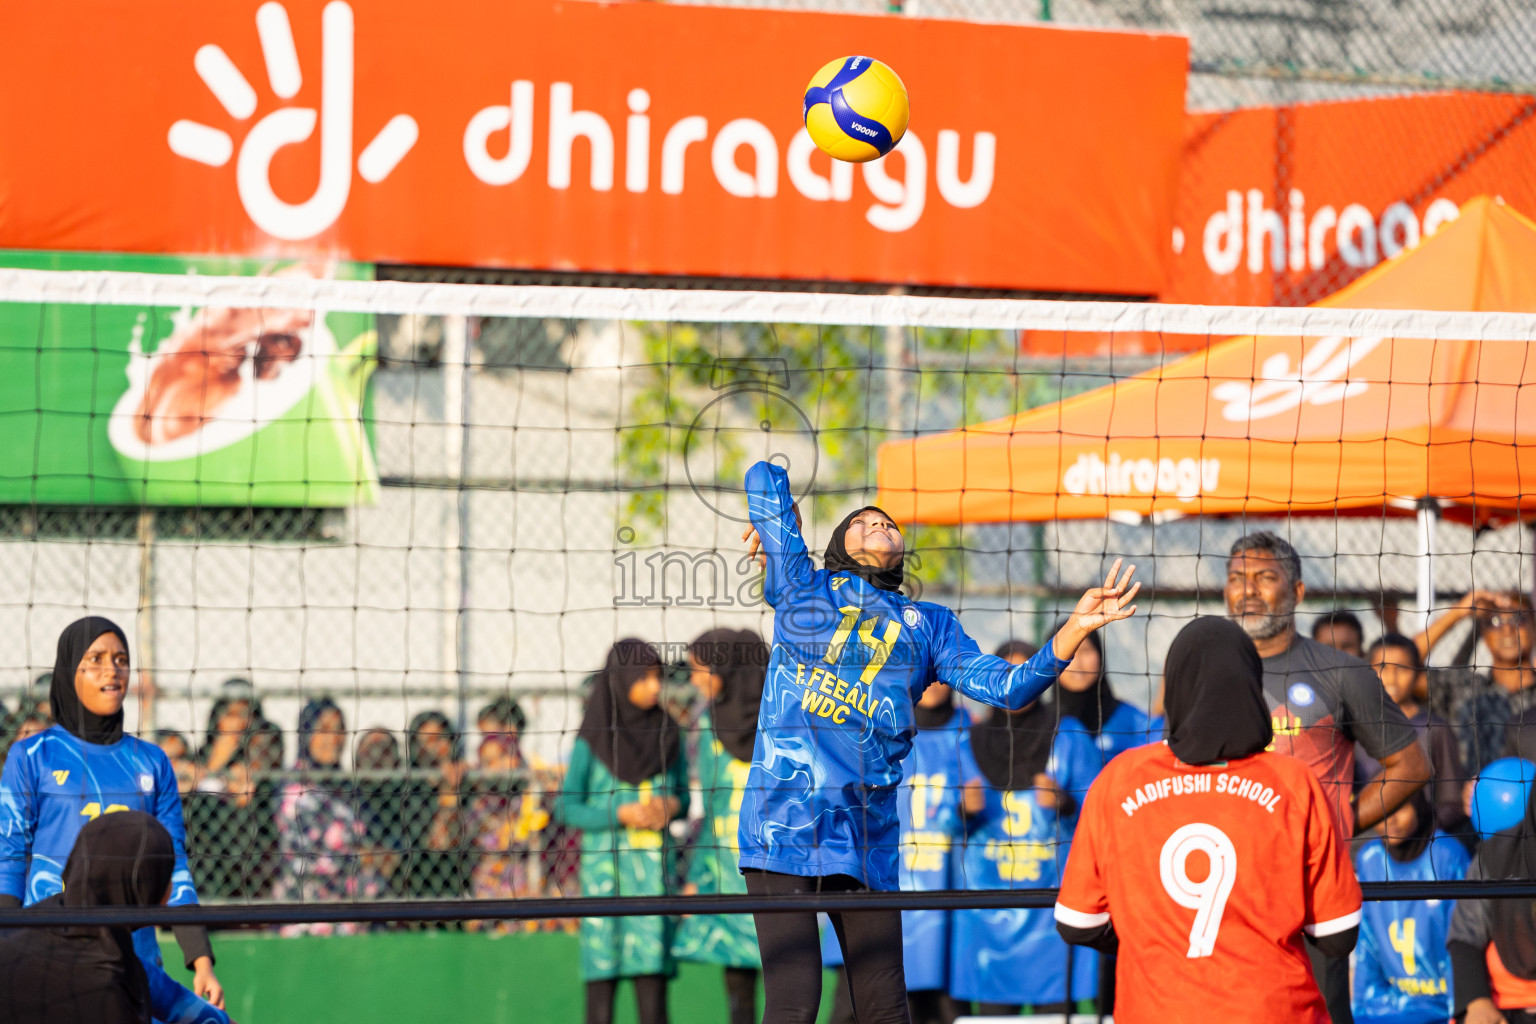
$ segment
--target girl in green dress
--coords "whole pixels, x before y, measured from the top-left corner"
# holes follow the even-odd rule
[[[610,649],[604,669],[596,675],[555,813],[563,823],[582,830],[581,893],[587,897],[666,895],[673,872],[674,850],[667,830],[670,822],[686,814],[689,800],[687,768],[675,723],[660,706],[661,664],[652,647],[639,639],[624,639]],[[667,1024],[666,982],[675,969],[670,953],[671,919],[661,917],[583,918],[580,931],[587,1024],[611,1024],[617,983],[626,977],[634,981],[641,1024]]]
[[[748,891],[738,865],[738,820],[752,759],[769,650],[759,635],[751,630],[714,629],[703,634],[688,647],[690,680],[710,705],[701,717],[697,773],[704,801],[703,829],[688,866],[686,894],[744,894]],[[756,985],[761,964],[754,922],[750,915],[689,915],[681,924],[672,950],[678,960],[723,965],[731,1024],[752,1024],[756,1019]]]

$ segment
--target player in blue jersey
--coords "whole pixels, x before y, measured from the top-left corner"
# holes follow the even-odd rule
[[[1453,971],[1447,944],[1454,902],[1438,900],[1384,900],[1365,904],[1355,959],[1352,1008],[1355,1021],[1361,1024],[1424,1024],[1447,1021],[1454,1015]],[[1470,859],[1461,843],[1435,828],[1435,814],[1423,789],[1396,810],[1384,823],[1384,838],[1361,845],[1353,858],[1360,882],[1443,881],[1463,879]]]
[[[1090,634],[1079,648],[1072,662],[1062,673],[1056,688],[1057,701],[1061,715],[1073,717],[1084,727],[1101,754],[1101,763],[1106,764],[1121,752],[1161,739],[1161,732],[1153,733],[1148,714],[1135,706],[1119,699],[1109,683],[1105,655],[1098,637]]]
[[[750,555],[762,549],[766,566],[765,599],[776,609],[773,646],[748,789],[740,817],[741,867],[753,895],[898,888],[900,858],[899,783],[915,730],[914,709],[921,692],[934,677],[978,701],[1014,709],[1029,704],[1058,677],[1088,633],[1135,612],[1134,565],[1121,576],[1118,560],[1104,586],[1086,592],[1068,623],[1036,657],[1020,667],[981,652],[950,609],[902,596],[904,542],[894,522],[872,505],[849,514],[833,533],[821,571],[811,563],[784,468],[760,461],[747,472]],[[861,1024],[908,1024],[899,913],[895,910],[830,914],[844,952],[853,1003]],[[821,991],[821,963],[814,912],[757,914],[756,925],[763,961],[768,1021],[814,1021]]]
[[[62,890],[64,866],[83,825],[105,814],[134,809],[154,815],[171,834],[176,854],[170,905],[196,904],[197,898],[185,854],[183,814],[175,776],[167,756],[155,745],[123,734],[123,706],[129,684],[129,651],[124,631],[106,618],[87,617],[70,624],[60,636],[50,691],[51,708],[57,724],[10,747],[0,781],[0,905],[32,905]],[[195,971],[196,1005],[186,999],[190,994],[141,953],[156,947],[152,928],[134,937],[152,981],[151,992],[156,1019],[171,1024],[227,1020],[206,929],[180,926],[175,931],[189,967]]]
[[[986,783],[984,810],[971,817],[957,871],[960,887],[975,889],[1032,889],[1058,886],[1084,795],[1102,767],[1101,752],[1079,720],[1063,714],[1059,703],[1034,702],[1022,710],[997,712],[971,729],[971,747]],[[1057,933],[1050,909],[1014,909],[956,911],[953,919],[950,993],[964,1007],[976,1001],[979,1016],[1015,1015],[1028,1003],[1036,1012],[1068,1003],[1069,976],[1072,1000],[1090,998],[1098,992],[1096,952],[1068,946]],[[1021,664],[1035,652],[1031,646],[1015,640],[999,649],[999,655]]]
[[[926,688],[915,709],[916,731],[911,752],[904,764],[898,807],[901,827],[901,889],[908,891],[932,891],[956,888],[955,856],[964,834],[966,816],[980,814],[986,806],[982,775],[970,748],[970,713],[956,705],[951,687],[937,680]],[[950,955],[951,912],[942,910],[901,911],[904,969],[909,1008],[914,1024],[951,1024],[958,1014],[948,992]],[[845,972],[840,970],[832,1022],[851,1022],[854,1018]],[[822,959],[826,967],[843,967],[842,951],[833,928],[822,930]]]

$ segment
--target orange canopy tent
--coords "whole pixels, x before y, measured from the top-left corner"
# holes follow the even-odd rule
[[[1419,340],[1399,338],[1246,336],[1221,341],[1203,351],[1071,399],[955,431],[889,442],[878,450],[878,503],[898,521],[942,524],[1099,518],[1117,514],[1166,515],[1411,514],[1432,499],[1454,517],[1480,523],[1511,520],[1536,511],[1536,343]],[[1319,305],[1353,308],[1536,312],[1536,224],[1496,200],[1480,197],[1465,205],[1461,217],[1403,256],[1377,267]]]

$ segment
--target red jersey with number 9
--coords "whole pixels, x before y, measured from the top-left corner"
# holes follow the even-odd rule
[[[1328,1015],[1303,944],[1303,933],[1324,936],[1347,930],[1360,922],[1361,892],[1320,783],[1303,761],[1268,752],[1218,765],[1196,767],[1180,763],[1166,744],[1161,743],[1124,752],[1108,765],[1088,790],[1055,910],[1058,922],[1088,930],[1111,921],[1119,938],[1115,1018],[1123,1024],[1185,1020],[1328,1023]]]

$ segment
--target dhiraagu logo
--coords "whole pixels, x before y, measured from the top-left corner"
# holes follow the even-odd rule
[[[352,182],[354,70],[354,21],[352,7],[340,0],[333,0],[322,12],[321,108],[283,106],[265,115],[244,134],[236,164],[236,185],[244,209],[258,228],[279,239],[294,240],[313,238],[333,225],[346,206]],[[287,10],[279,3],[268,1],[257,10],[256,21],[269,87],[278,100],[291,100],[298,94],[303,80]],[[195,71],[235,122],[247,122],[258,110],[258,94],[246,76],[221,47],[212,43],[200,47],[194,56]],[[305,202],[291,203],[277,197],[270,179],[270,166],[279,149],[309,140],[319,123],[322,161],[317,189]],[[419,134],[417,122],[407,114],[396,114],[378,132],[357,157],[357,172],[366,182],[383,182],[415,144]],[[168,144],[176,155],[213,167],[224,167],[234,155],[235,141],[226,130],[183,119],[170,126]]]

